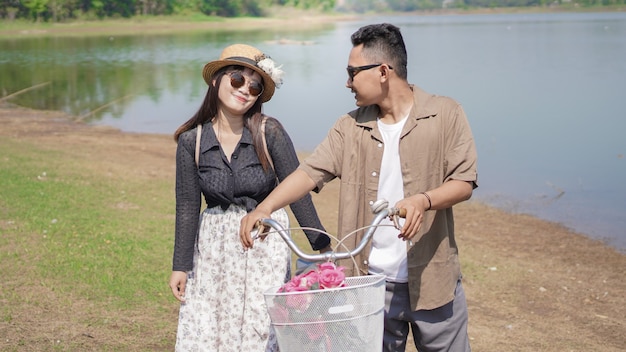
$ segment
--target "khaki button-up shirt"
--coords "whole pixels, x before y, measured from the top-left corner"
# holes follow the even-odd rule
[[[399,150],[405,198],[439,187],[448,180],[460,180],[470,182],[477,187],[477,155],[471,130],[462,107],[454,99],[429,94],[414,86],[410,86],[414,93],[414,105],[404,126],[400,139]],[[370,206],[376,200],[384,145],[377,123],[379,112],[377,105],[359,108],[339,118],[324,140],[300,166],[316,183],[318,192],[328,182],[336,177],[340,179],[339,216],[339,237],[371,223],[373,216]],[[410,299],[413,309],[433,309],[444,305],[453,299],[457,281],[461,275],[457,246],[454,235],[454,224],[452,208],[426,212],[420,231],[407,248]],[[352,275],[367,275],[370,245],[356,259],[358,270],[348,261],[342,263]],[[356,236],[351,236],[344,244],[354,247],[363,237],[362,231]]]

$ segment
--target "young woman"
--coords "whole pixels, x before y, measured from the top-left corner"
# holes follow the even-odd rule
[[[287,133],[277,120],[262,113],[262,103],[269,101],[282,82],[282,72],[269,57],[256,48],[242,44],[235,44],[224,49],[219,59],[206,64],[202,75],[208,86],[207,94],[197,113],[173,134],[178,144],[176,158],[176,223],[172,273],[169,284],[175,297],[181,302],[176,343],[176,351],[277,351],[277,345],[266,310],[263,293],[269,287],[281,285],[289,275],[290,251],[280,236],[268,236],[249,250],[244,250],[238,235],[241,218],[256,207],[276,186],[279,180],[286,178],[299,164],[293,145]],[[290,206],[300,226],[323,229],[309,194]],[[307,236],[314,250],[324,250],[330,245],[330,238],[312,231]],[[288,214],[283,208],[271,214],[273,219],[288,227]],[[201,212],[201,196],[205,199],[207,208]]]

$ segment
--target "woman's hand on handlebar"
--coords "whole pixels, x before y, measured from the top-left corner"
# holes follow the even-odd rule
[[[423,216],[428,208],[428,202],[422,194],[417,194],[417,195],[401,200],[395,204],[395,207],[406,211],[405,221],[403,226],[400,230],[399,238],[405,241],[410,240],[417,234],[421,227],[423,220]]]
[[[240,240],[244,249],[248,249],[253,247],[254,240],[252,238],[250,233],[255,227],[260,219],[269,219],[272,215],[268,212],[266,212],[259,208],[256,209],[244,216],[241,221],[239,234],[240,236]]]

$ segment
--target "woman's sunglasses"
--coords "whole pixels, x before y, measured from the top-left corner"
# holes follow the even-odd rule
[[[232,87],[236,89],[241,88],[245,84],[246,80],[245,76],[241,72],[237,71],[233,71],[228,74],[230,77],[230,83]],[[249,78],[248,90],[251,95],[256,97],[260,95],[264,90],[264,86],[260,82],[250,79]]]

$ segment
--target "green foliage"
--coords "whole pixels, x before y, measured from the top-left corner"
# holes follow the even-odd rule
[[[286,5],[301,9],[310,10],[312,9],[315,10],[329,11],[335,8],[335,0],[287,0],[282,4]]]
[[[48,3],[48,0],[25,0],[24,5],[29,11],[29,17],[39,22],[42,17],[46,11]]]
[[[574,0],[566,2],[562,0],[346,0],[342,1],[330,0],[23,0],[0,0],[0,19],[14,20],[19,19],[28,19],[32,21],[61,22],[78,19],[90,20],[112,18],[131,18],[137,16],[158,16],[178,14],[199,14],[223,17],[239,17],[243,16],[262,17],[274,7],[290,7],[298,9],[328,12],[332,11],[361,13],[370,12],[383,12],[387,11],[402,12],[443,8],[519,7],[542,7],[554,5],[568,7],[622,6],[626,4],[626,0]]]
[[[398,12],[407,12],[421,10],[429,10],[441,8],[486,8],[509,7],[544,7],[550,5],[566,6],[573,7],[612,6],[626,5],[626,0],[574,0],[566,2],[562,0],[346,0],[334,9],[340,12],[354,12],[358,13],[391,11]],[[290,0],[289,3],[297,3],[304,0]]]

